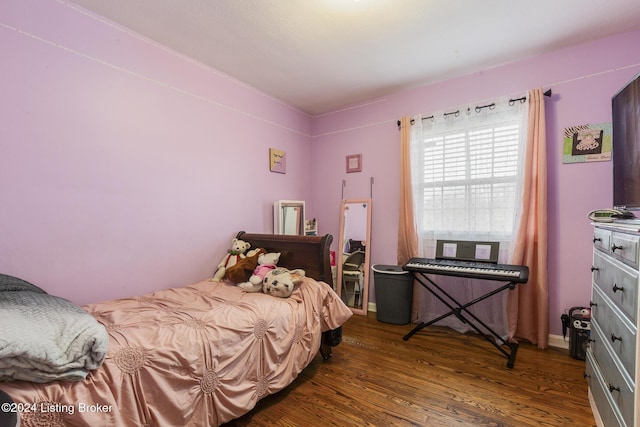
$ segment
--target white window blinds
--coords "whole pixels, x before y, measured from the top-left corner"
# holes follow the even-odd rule
[[[412,171],[418,228],[421,234],[430,234],[436,238],[449,237],[463,239],[476,239],[509,240],[513,229],[519,190],[520,167],[526,131],[526,103],[509,103],[507,99],[495,102],[493,108],[486,107],[479,110],[474,107],[460,109],[457,114],[434,114],[433,118],[414,117],[414,122],[412,150]]]

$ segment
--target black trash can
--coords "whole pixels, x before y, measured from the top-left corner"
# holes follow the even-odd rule
[[[374,273],[377,316],[377,320],[382,322],[402,325],[410,323],[411,319],[411,311],[413,292],[413,282],[412,277],[409,272],[403,270],[401,266],[389,265],[375,265],[371,267]]]

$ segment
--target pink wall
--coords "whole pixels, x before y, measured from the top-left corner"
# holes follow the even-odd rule
[[[567,126],[611,121],[610,97],[640,70],[640,32],[632,32],[439,83],[402,92],[352,108],[314,118],[312,157],[324,168],[316,170],[313,179],[313,196],[319,222],[326,231],[337,234],[342,180],[346,180],[345,198],[369,197],[370,191],[370,176],[374,178],[373,193],[372,264],[395,264],[397,251],[399,148],[399,133],[395,122],[402,116],[430,112],[505,95],[513,95],[540,86],[553,91],[553,97],[546,102],[548,158],[549,162],[549,241],[550,323],[552,334],[561,335],[560,316],[565,308],[589,304],[590,294],[592,243],[592,229],[586,215],[591,209],[612,207],[612,191],[611,162],[564,165],[562,161],[562,131]],[[345,155],[363,153],[363,172],[358,174],[345,174]]]
[[[51,292],[81,303],[110,299],[198,281],[210,276],[238,230],[272,232],[272,201],[275,199],[308,199],[311,187],[310,127],[311,118],[239,82],[101,20],[72,5],[57,1],[14,0],[0,2],[0,83],[0,272],[22,277]],[[268,148],[285,149],[288,159],[286,175],[268,172]]]
[[[560,315],[565,308],[589,303],[591,228],[585,214],[591,209],[611,206],[611,162],[562,165],[560,136],[565,126],[610,121],[610,96],[640,70],[640,32],[629,33],[393,95],[313,119],[221,73],[198,64],[67,3],[55,1],[13,0],[0,3],[0,53],[5,60],[0,68],[0,160],[0,271],[30,280],[49,291],[81,303],[126,296],[200,280],[210,275],[237,230],[271,232],[273,199],[306,199],[309,215],[319,219],[320,232],[338,235],[342,179],[346,180],[344,198],[373,197],[372,263],[395,264],[398,214],[398,118],[520,92],[538,86],[552,89],[555,95],[547,101],[549,184],[550,323],[554,334],[560,334]],[[287,151],[287,175],[268,173],[268,147]],[[363,153],[363,172],[345,173],[345,155]]]

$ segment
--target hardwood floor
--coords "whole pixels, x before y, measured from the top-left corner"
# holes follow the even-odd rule
[[[588,401],[586,382],[583,378],[584,362],[571,358],[566,350],[548,349],[543,351],[527,343],[521,343],[513,370],[506,367],[507,359],[488,343],[473,333],[463,335],[445,328],[432,327],[424,329],[405,342],[402,338],[414,325],[394,325],[378,322],[373,312],[366,316],[354,315],[343,328],[343,342],[333,349],[333,357],[326,362],[318,355],[291,385],[284,390],[259,402],[253,411],[226,426],[504,426],[523,427],[596,426]]]

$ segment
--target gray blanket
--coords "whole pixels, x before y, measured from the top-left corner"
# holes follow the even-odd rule
[[[0,381],[23,380],[37,382],[47,382],[57,380],[81,380],[86,378],[89,370],[96,369],[103,363],[108,347],[108,335],[104,327],[89,313],[65,299],[48,294],[36,286],[15,277],[0,274]]]

